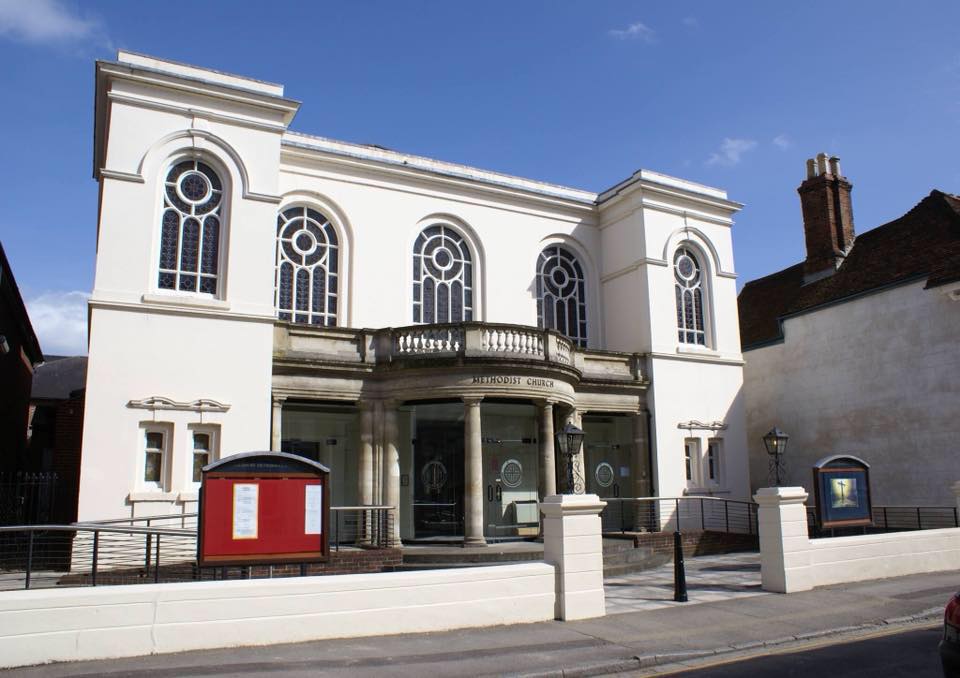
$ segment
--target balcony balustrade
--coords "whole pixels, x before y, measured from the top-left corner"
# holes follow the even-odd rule
[[[581,349],[566,337],[555,331],[526,326],[496,323],[466,322],[449,324],[417,325],[376,330],[339,328],[281,323],[275,325],[274,360],[298,360],[371,366],[401,363],[428,365],[431,360],[451,359],[463,362],[507,361],[537,363],[575,371],[582,377],[621,381],[643,381],[644,356],[640,354]]]

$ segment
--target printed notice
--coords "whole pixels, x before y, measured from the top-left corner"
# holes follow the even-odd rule
[[[305,534],[322,534],[323,512],[323,506],[322,495],[323,489],[322,485],[305,485]]]
[[[255,484],[233,484],[233,511],[232,536],[234,540],[258,538],[258,494],[259,486]]]

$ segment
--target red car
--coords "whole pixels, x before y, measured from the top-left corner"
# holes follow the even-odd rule
[[[960,678],[960,591],[951,598],[945,609],[944,620],[944,635],[939,645],[939,649],[945,678]]]

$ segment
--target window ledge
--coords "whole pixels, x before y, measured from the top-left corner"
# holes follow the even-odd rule
[[[173,492],[156,491],[142,490],[144,491],[129,492],[127,500],[131,502],[169,502],[176,501],[178,497],[177,493]]]
[[[707,356],[718,357],[722,354],[719,352],[709,348],[691,344],[683,344],[678,346],[676,350],[678,354],[700,355]]]
[[[141,299],[142,303],[149,304],[172,307],[185,307],[194,308],[213,309],[221,311],[228,311],[230,308],[230,304],[223,300],[211,298],[172,294],[168,295],[164,294],[147,293],[142,295]]]

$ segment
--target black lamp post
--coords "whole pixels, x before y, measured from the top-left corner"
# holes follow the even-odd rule
[[[575,456],[579,453],[584,437],[584,431],[569,421],[562,430],[555,434],[556,443],[565,460],[566,466],[566,483],[565,494],[583,494],[584,489],[581,481],[578,485],[575,470]]]
[[[781,474],[785,467],[783,459],[789,436],[778,428],[774,426],[763,438],[763,440],[766,450],[770,456],[770,463],[769,476],[775,479],[775,486],[780,486],[781,482]]]

